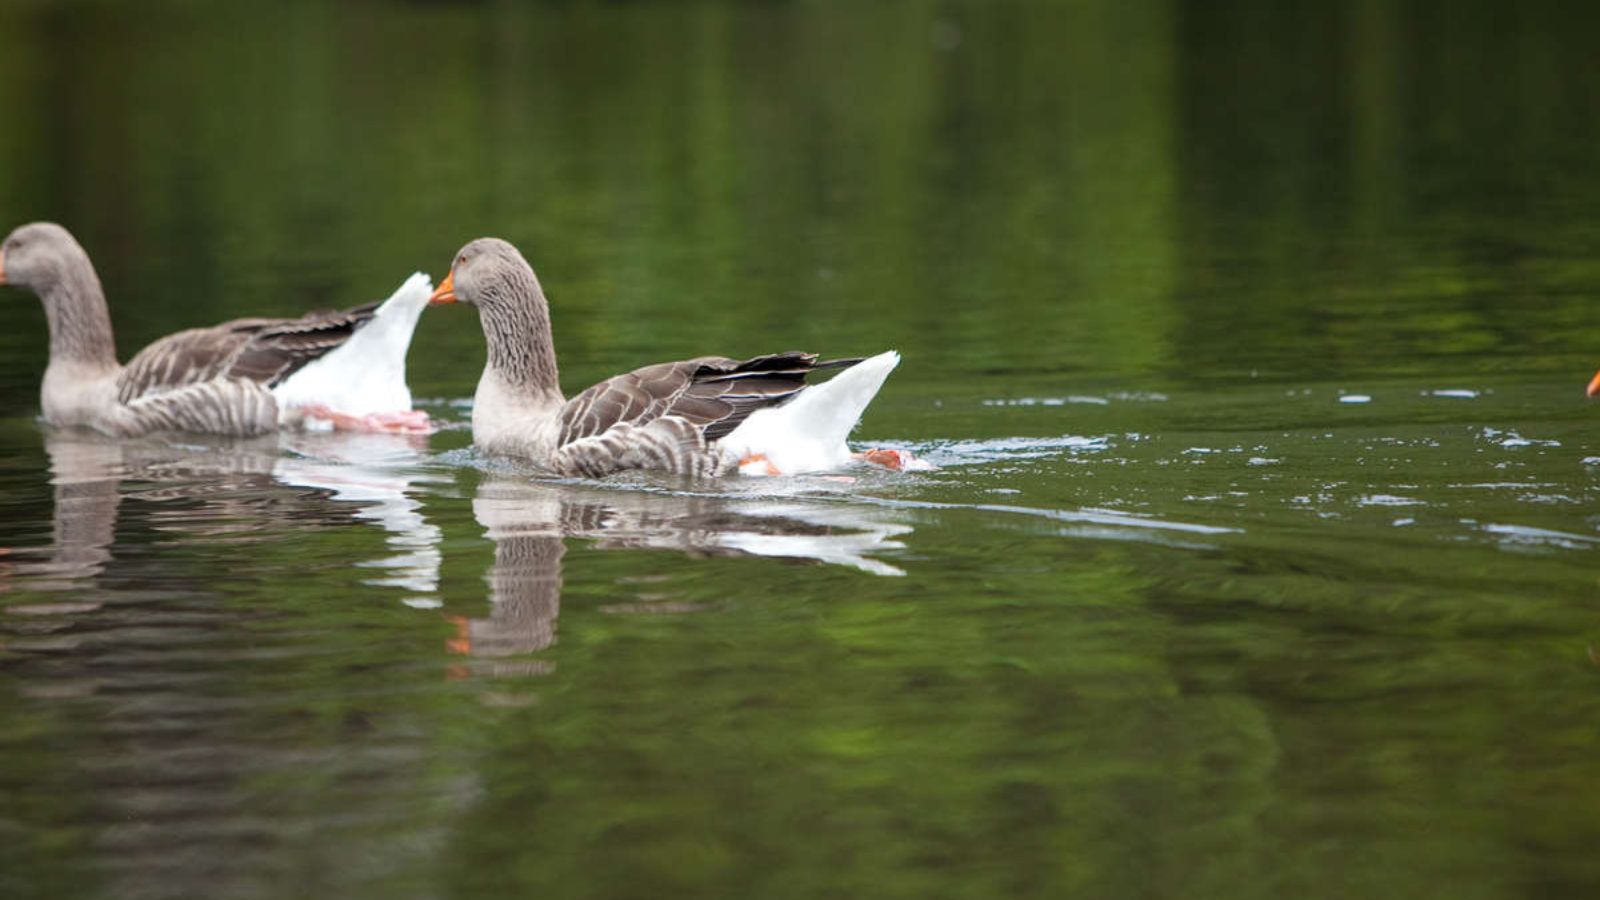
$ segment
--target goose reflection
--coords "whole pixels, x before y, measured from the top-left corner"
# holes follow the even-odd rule
[[[50,545],[38,550],[7,551],[20,557],[15,565],[8,568],[8,575],[26,578],[30,588],[43,591],[68,589],[101,573],[110,559],[118,508],[121,502],[120,483],[124,471],[122,448],[110,440],[76,440],[46,439],[54,504]]]
[[[904,571],[873,556],[905,547],[898,539],[913,529],[884,511],[822,501],[612,490],[530,480],[527,476],[494,473],[480,483],[472,505],[475,517],[495,547],[494,561],[487,574],[491,609],[485,618],[456,618],[458,634],[449,644],[453,652],[469,654],[486,664],[490,674],[536,674],[550,669],[547,660],[508,660],[544,649],[555,643],[567,537],[582,539],[599,549],[666,549],[701,557],[762,556],[849,567],[880,576],[902,576]],[[651,612],[689,611],[687,607],[655,602],[647,606]]]
[[[385,434],[284,434],[249,440],[208,439],[119,441],[89,432],[58,430],[44,435],[54,501],[51,541],[46,547],[15,549],[7,580],[41,592],[79,589],[101,574],[112,560],[119,512],[125,500],[150,503],[142,510],[152,529],[218,540],[252,541],[264,526],[287,519],[308,527],[366,521],[384,529],[392,554],[363,564],[383,570],[365,583],[400,588],[416,595],[438,591],[440,530],[425,520],[412,493],[419,483],[449,478],[417,468],[426,444],[416,436]]]
[[[272,476],[282,484],[326,490],[330,499],[356,503],[354,518],[378,525],[385,533],[392,555],[360,564],[386,572],[363,582],[370,585],[401,588],[415,595],[432,595],[437,592],[442,558],[439,546],[443,533],[421,514],[422,502],[413,495],[420,484],[452,482],[450,474],[416,469],[426,448],[426,438],[418,435],[332,432],[285,434],[281,445],[294,455],[277,458]],[[439,601],[417,597],[408,602],[412,605],[437,606]]]
[[[95,884],[107,896],[213,897],[284,882],[282,859],[306,859],[323,847],[319,840],[362,816],[403,825],[354,864],[390,872],[432,824],[411,825],[414,812],[436,802],[444,789],[412,763],[432,750],[433,711],[396,699],[383,689],[390,677],[404,678],[403,649],[385,648],[383,675],[361,665],[338,666],[336,678],[318,679],[322,662],[349,652],[353,641],[323,623],[343,621],[333,603],[304,608],[239,602],[214,575],[231,555],[243,558],[292,531],[381,526],[388,544],[371,579],[415,592],[434,591],[439,575],[438,529],[423,519],[413,492],[419,483],[450,474],[422,464],[421,444],[399,436],[308,434],[235,441],[186,437],[122,442],[63,430],[44,437],[54,506],[50,533],[11,553],[9,575],[0,572],[0,590],[13,589],[0,608],[0,644],[13,719],[73,749],[12,753],[48,787],[32,786],[44,819],[13,803],[0,818],[56,824],[69,815],[78,850],[106,863]],[[318,587],[279,567],[288,591],[305,598]],[[273,583],[257,583],[252,600],[279,590]],[[328,776],[306,778],[308,766]]]

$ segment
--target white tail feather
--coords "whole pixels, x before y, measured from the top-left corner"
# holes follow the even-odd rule
[[[427,275],[419,272],[409,277],[392,296],[375,311],[374,318],[356,331],[343,345],[307,365],[273,390],[281,409],[318,404],[351,416],[408,411],[413,404],[405,375],[406,356],[413,332],[433,287]]]
[[[805,388],[792,400],[780,406],[758,410],[718,443],[725,457],[735,461],[761,455],[782,474],[798,474],[840,468],[851,460],[846,438],[901,357],[896,351],[889,351],[859,362],[826,382]]]

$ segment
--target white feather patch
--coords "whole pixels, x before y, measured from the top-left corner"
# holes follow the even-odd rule
[[[272,391],[282,410],[304,406],[322,406],[354,416],[409,411],[413,405],[405,374],[406,356],[415,327],[433,289],[430,278],[419,271],[406,280],[395,293],[378,308],[373,319],[356,331],[344,344],[300,369]]]

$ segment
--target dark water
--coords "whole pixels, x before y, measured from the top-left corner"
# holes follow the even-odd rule
[[[476,457],[459,428],[422,441],[296,437],[244,443],[192,438],[116,444],[35,424],[45,323],[31,296],[0,295],[0,749],[0,895],[22,897],[1593,897],[1600,893],[1600,424],[1581,388],[1600,360],[1600,27],[1590,6],[1552,3],[452,3],[119,4],[34,0],[0,6],[0,224],[52,217],[75,229],[106,281],[123,354],[184,325],[371,300],[485,232],[522,245],[550,291],[567,388],[661,358],[803,347],[845,356],[898,347],[906,359],[857,433],[864,443],[912,447],[943,467],[928,475],[683,484],[645,478],[551,484]],[[438,417],[460,423],[483,359],[475,317],[446,308],[425,315],[412,355],[412,386]]]

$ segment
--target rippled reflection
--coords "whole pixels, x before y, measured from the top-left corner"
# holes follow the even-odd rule
[[[430,840],[438,821],[415,815],[418,809],[449,808],[455,785],[413,771],[434,728],[427,699],[436,670],[408,682],[362,658],[372,648],[402,659],[417,617],[391,615],[393,588],[424,595],[437,590],[439,529],[424,519],[414,494],[420,484],[445,477],[423,465],[422,442],[387,436],[298,435],[239,442],[193,438],[120,442],[85,433],[46,433],[53,509],[39,508],[39,538],[11,551],[9,571],[0,574],[0,668],[6,676],[0,711],[0,748],[32,798],[0,808],[0,832],[20,837],[10,859],[92,859],[97,896],[184,897],[258,893],[255,886],[284,883],[307,865],[326,866],[355,879],[375,877],[404,867],[406,842]],[[371,554],[374,541],[366,522],[383,528],[388,551],[352,573],[349,562]],[[363,843],[372,823],[398,823],[377,839]],[[328,835],[338,835],[340,854],[323,860]],[[28,738],[37,732],[54,735],[48,748]],[[338,679],[338,690],[306,690]]]
[[[459,632],[450,649],[489,662],[489,674],[538,674],[549,670],[547,660],[506,660],[545,649],[555,641],[567,537],[589,540],[595,548],[673,550],[697,556],[754,556],[783,558],[849,567],[880,576],[900,576],[904,571],[872,555],[905,547],[898,538],[913,529],[888,512],[831,502],[731,498],[727,496],[591,489],[570,484],[539,482],[520,475],[492,474],[481,483],[473,503],[474,516],[495,545],[495,559],[487,575],[491,606],[487,617],[456,620]],[[657,603],[650,606],[653,612],[691,612],[688,607]]]
[[[111,557],[110,550],[121,496],[119,486],[124,473],[122,448],[111,441],[51,437],[46,441],[54,503],[51,543],[34,559],[22,558],[12,574],[30,578],[29,586],[37,590],[58,590],[73,587],[75,582],[100,574]]]
[[[393,554],[360,564],[382,570],[382,574],[364,581],[369,585],[397,587],[423,596],[437,592],[442,558],[438,546],[442,535],[440,529],[426,520],[421,511],[422,502],[413,495],[417,485],[452,481],[451,475],[406,468],[419,462],[427,439],[414,435],[313,433],[283,436],[283,446],[297,455],[277,459],[273,470],[274,478],[285,484],[327,490],[331,499],[360,503],[354,517],[381,526]],[[411,601],[431,605],[437,601]]]
[[[51,431],[44,437],[53,491],[52,535],[48,546],[16,549],[5,582],[37,591],[71,590],[101,574],[113,558],[112,547],[124,498],[143,503],[142,515],[153,529],[225,542],[231,538],[248,542],[266,524],[292,521],[309,527],[358,521],[375,523],[385,531],[392,554],[358,564],[384,570],[364,583],[431,595],[438,587],[440,530],[425,520],[412,491],[421,483],[450,479],[415,468],[426,445],[419,437],[392,435],[295,434],[241,441],[206,439],[117,441],[88,432]],[[311,489],[285,493],[282,487]]]

